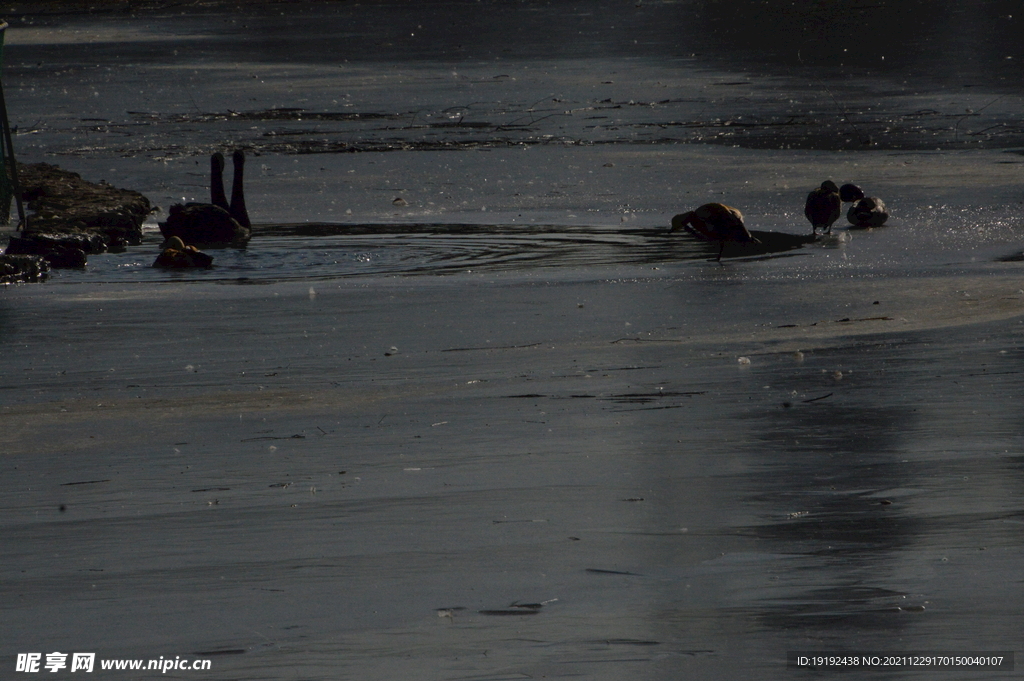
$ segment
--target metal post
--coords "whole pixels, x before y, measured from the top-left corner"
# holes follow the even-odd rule
[[[5,160],[9,159],[9,163],[12,189],[16,202],[19,219],[18,229],[22,231],[26,230],[28,226],[27,218],[25,212],[19,183],[12,139],[2,84],[2,78],[0,78],[0,122],[2,126],[4,150],[4,156]],[[4,34],[8,26],[7,22],[0,22],[0,59],[2,59],[2,48]]]

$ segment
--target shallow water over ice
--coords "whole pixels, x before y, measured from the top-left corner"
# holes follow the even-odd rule
[[[1021,218],[1021,51],[1012,29],[1022,20],[1009,2],[941,3],[941,10],[908,12],[887,5],[751,7],[733,16],[730,3],[598,3],[593,7],[456,3],[439,25],[430,6],[383,3],[371,7],[306,2],[283,11],[271,5],[230,12],[217,7],[181,13],[162,8],[117,17],[116,25],[91,15],[26,15],[8,30],[5,82],[21,160],[58,162],[66,168],[144,192],[165,213],[173,202],[208,199],[207,157],[214,150],[246,149],[249,211],[258,225],[329,223],[363,225],[435,225],[433,244],[420,237],[358,239],[321,234],[302,244],[299,230],[261,246],[259,232],[247,252],[220,252],[214,271],[193,276],[212,279],[400,273],[475,267],[586,265],[620,257],[625,264],[690,258],[701,249],[664,242],[663,256],[654,255],[658,241],[630,235],[667,228],[671,216],[710,201],[722,201],[743,211],[749,228],[800,234],[810,230],[801,213],[804,199],[824,179],[857,183],[887,201],[892,235],[850,233],[861,266],[910,269],[933,263],[999,259],[1017,253],[1024,234]],[[87,271],[103,277],[161,278],[143,267],[152,258],[134,250],[125,257],[98,257]],[[451,225],[482,225],[483,231],[446,239],[454,260],[445,262],[438,242]],[[834,255],[835,242],[801,251],[802,261]],[[578,235],[537,237],[538,224]],[[513,255],[512,243],[536,245],[537,253]],[[871,41],[863,40],[857,26],[871,26]],[[58,278],[87,281],[71,272]],[[579,237],[579,252],[565,245]]]

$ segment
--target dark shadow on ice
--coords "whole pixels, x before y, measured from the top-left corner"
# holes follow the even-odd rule
[[[751,257],[781,254],[798,249],[815,242],[817,238],[813,235],[809,234],[798,235],[771,231],[750,230],[750,234],[758,241],[744,243],[726,242],[722,254],[723,259],[730,258]],[[696,241],[699,246],[706,251],[705,255],[713,258],[717,256],[719,245],[715,242]]]

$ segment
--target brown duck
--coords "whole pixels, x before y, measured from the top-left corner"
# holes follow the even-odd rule
[[[153,264],[153,267],[180,269],[181,268],[207,268],[211,266],[213,261],[213,257],[200,251],[195,246],[185,245],[181,238],[174,236],[166,240],[161,253]]]
[[[707,203],[692,211],[674,216],[671,222],[671,231],[685,230],[704,241],[717,241],[721,247],[716,261],[720,262],[727,242],[742,243],[760,243],[745,227],[742,214],[736,209],[720,203]]]

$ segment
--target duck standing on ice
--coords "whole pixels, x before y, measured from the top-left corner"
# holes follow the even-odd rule
[[[679,231],[684,229],[702,240],[719,242],[720,248],[717,259],[720,263],[726,242],[742,243],[760,243],[745,227],[742,214],[737,209],[718,203],[707,203],[692,211],[674,216],[671,222],[671,231]]]
[[[809,194],[806,200],[804,214],[811,223],[813,233],[817,235],[819,227],[825,233],[830,233],[832,225],[841,216],[842,202],[839,188],[832,180],[827,180]]]
[[[231,202],[228,203],[225,195],[222,175],[225,163],[223,155],[218,152],[211,156],[211,204],[200,203],[176,204],[170,207],[167,221],[159,224],[161,232],[166,239],[177,235],[184,243],[210,245],[243,245],[251,237],[251,225],[245,205],[243,188],[244,154],[240,150],[233,153],[234,172]]]

